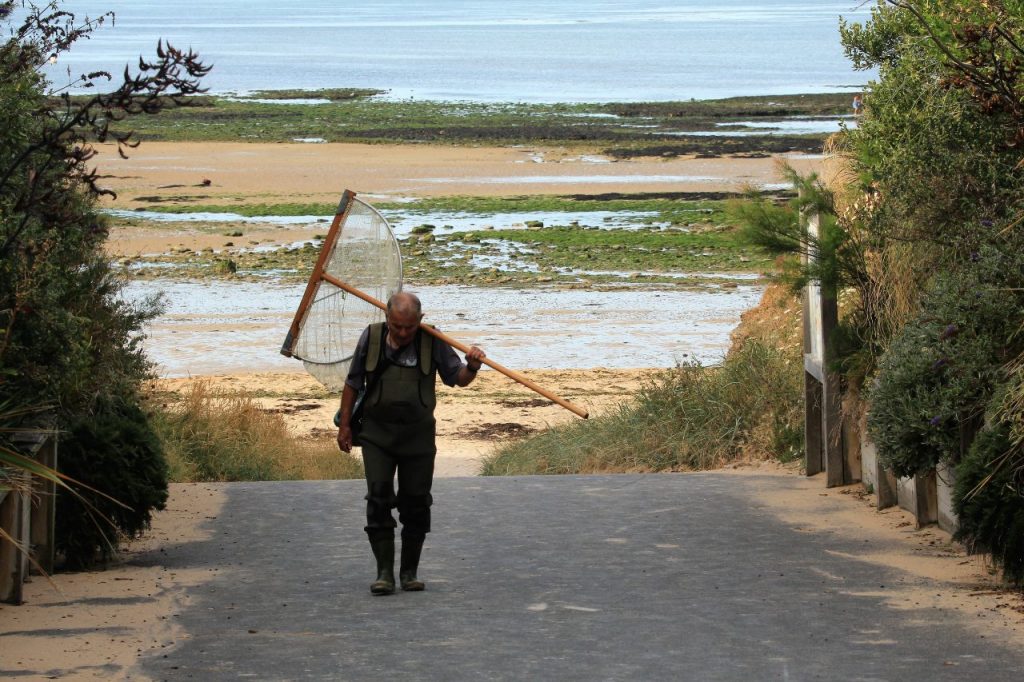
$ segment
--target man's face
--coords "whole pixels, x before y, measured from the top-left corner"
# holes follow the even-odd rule
[[[391,340],[396,347],[402,347],[407,345],[413,341],[422,316],[393,310],[387,313],[387,318],[388,333]]]

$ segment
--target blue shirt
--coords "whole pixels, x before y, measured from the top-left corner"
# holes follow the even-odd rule
[[[443,383],[448,386],[455,386],[458,375],[464,364],[450,345],[432,336],[432,353],[434,364]],[[357,391],[363,388],[366,378],[366,360],[369,343],[369,326],[362,333],[356,346],[345,383]],[[385,359],[392,364],[405,367],[414,367],[418,364],[419,346],[416,340],[398,349],[391,348],[387,341],[386,327],[383,342]]]

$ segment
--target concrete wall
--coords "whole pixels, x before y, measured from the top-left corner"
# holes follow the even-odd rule
[[[897,482],[897,494],[899,506],[913,514],[919,528],[937,522],[938,518],[937,505],[937,492],[935,471],[909,478],[900,478]]]
[[[938,468],[926,474],[907,478],[896,479],[891,472],[885,471],[879,463],[877,449],[868,436],[865,421],[861,420],[859,431],[862,482],[867,490],[876,495],[877,509],[883,509],[897,504],[914,515],[918,527],[936,523],[944,530],[953,534],[957,524],[952,502],[955,470],[941,463]]]
[[[941,462],[936,469],[937,503],[937,520],[939,527],[951,533],[955,533],[957,526],[957,519],[954,511],[952,499],[955,486],[955,469]]]

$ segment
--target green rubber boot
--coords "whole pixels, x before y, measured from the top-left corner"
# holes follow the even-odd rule
[[[402,591],[424,591],[425,583],[417,578],[416,574],[424,540],[407,540],[403,538],[401,550],[401,557],[399,577]]]
[[[377,578],[370,586],[371,593],[375,595],[386,595],[395,594],[394,559],[395,542],[393,537],[370,541],[377,564]]]

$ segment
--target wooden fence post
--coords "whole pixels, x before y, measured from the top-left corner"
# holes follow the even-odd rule
[[[34,477],[30,537],[32,556],[37,567],[48,574],[53,572],[55,560],[55,529],[57,486],[55,482],[39,477]],[[49,434],[38,446],[35,456],[36,460],[51,469],[57,470],[57,435]]]
[[[845,464],[842,431],[840,378],[833,372],[828,371],[829,339],[838,323],[838,306],[834,294],[826,296],[818,283],[812,282],[805,287],[803,308],[805,391],[805,466],[808,477],[824,471],[826,475],[826,487],[835,487],[851,481]],[[820,235],[820,216],[815,213],[801,216],[802,226],[808,236],[808,244],[816,244]],[[812,253],[802,255],[805,265],[816,257]]]
[[[23,473],[9,473],[12,485],[0,490],[0,526],[16,543],[0,538],[0,601],[18,604],[23,602],[23,584],[29,576],[30,567],[33,563],[45,572],[52,572],[54,564],[56,487],[54,483]],[[57,438],[51,431],[18,434],[12,439],[21,452],[52,469],[57,469]]]
[[[0,539],[0,601],[21,605],[23,599],[22,585],[27,575],[27,557],[23,550],[29,546],[29,517],[28,510],[29,504],[28,495],[15,486],[0,492],[0,526],[14,542],[6,538]],[[19,484],[28,484],[23,479]]]

